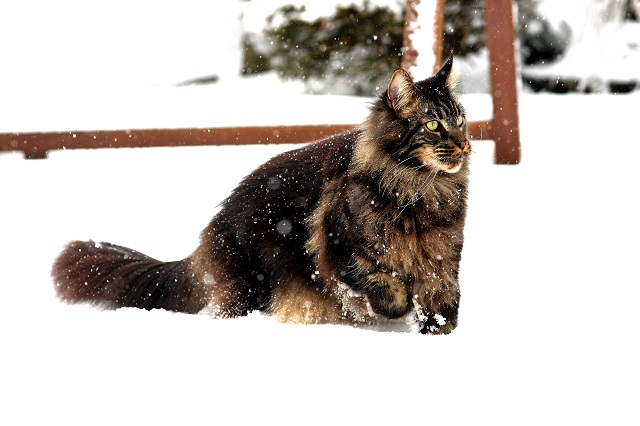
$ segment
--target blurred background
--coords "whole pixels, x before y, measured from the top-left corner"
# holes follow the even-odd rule
[[[263,78],[266,84],[284,83],[292,92],[368,96],[385,86],[390,71],[401,62],[405,2],[397,0],[336,1],[316,0],[190,0],[153,2],[144,0],[76,1],[71,0],[43,1],[26,0],[21,2],[4,2],[0,7],[3,24],[0,28],[0,94],[59,88],[119,88],[147,86],[223,85],[245,79]],[[517,22],[517,42],[523,91],[531,92],[625,93],[640,89],[640,1],[636,0],[514,0]],[[463,76],[460,89],[466,93],[488,93],[487,61],[482,0],[450,0],[446,2],[444,52],[455,51]]]
[[[274,70],[284,77],[305,80],[308,90],[317,92],[338,91],[354,94],[365,94],[382,85],[391,68],[400,66],[404,16],[404,2],[391,3],[383,0],[339,4],[331,15],[322,15],[303,4],[282,6],[267,18],[267,25],[258,31],[247,32],[244,37],[244,73]],[[547,0],[515,0],[514,4],[517,23],[517,42],[524,90],[559,92],[627,92],[636,89],[640,71],[640,2],[633,0],[578,0],[570,2]],[[453,51],[462,65],[462,91],[468,93],[488,92],[484,5],[482,0],[450,0],[445,3],[444,53]]]

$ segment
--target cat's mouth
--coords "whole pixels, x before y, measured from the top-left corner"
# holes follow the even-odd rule
[[[463,161],[463,157],[458,157],[456,158],[448,158],[439,160],[442,161],[440,162],[446,165],[457,165],[462,163]]]
[[[440,158],[439,161],[442,170],[448,173],[455,173],[459,171],[461,167],[464,160],[465,159],[461,156],[457,157]]]
[[[439,152],[429,147],[421,147],[423,148],[418,155],[417,158],[421,163],[432,168],[448,173],[456,173],[461,169],[466,157],[470,155],[470,149],[462,149],[444,150]]]
[[[455,173],[459,171],[463,163],[465,158],[471,154],[470,144],[465,140],[461,145],[457,142],[453,152],[448,155],[442,155],[438,156],[438,161],[442,166],[443,171],[450,173]]]
[[[455,173],[459,171],[462,166],[462,158],[449,158],[445,160],[440,160],[441,167],[442,171],[449,173]]]

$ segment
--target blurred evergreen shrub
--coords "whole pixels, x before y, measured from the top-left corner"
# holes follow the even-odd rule
[[[538,1],[532,0],[518,0],[518,17],[517,34],[520,44],[520,54],[521,60],[524,65],[530,65],[540,63],[551,62],[558,58],[565,50],[571,36],[571,31],[568,25],[564,22],[555,25],[550,22],[537,11]]]
[[[282,78],[305,80],[310,91],[360,95],[369,94],[386,81],[392,70],[400,66],[404,17],[386,7],[372,6],[368,1],[361,5],[338,6],[333,15],[319,18],[311,22],[301,19],[305,7],[284,6],[270,16],[261,41],[258,37],[250,37],[246,40],[245,73],[251,73],[271,69],[277,71]]]

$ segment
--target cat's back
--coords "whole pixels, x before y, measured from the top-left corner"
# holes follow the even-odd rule
[[[290,208],[312,209],[317,201],[324,185],[329,181],[337,176],[343,175],[348,169],[358,131],[353,131],[339,134],[275,156],[245,177],[231,194],[223,203],[223,210],[237,208],[244,212],[258,208],[266,209],[275,212]]]
[[[276,245],[293,253],[302,252],[308,234],[307,223],[309,216],[313,214],[324,188],[338,176],[344,175],[348,170],[358,132],[354,130],[333,136],[275,156],[246,176],[228,197],[222,202],[220,211],[215,215],[205,233],[211,235],[226,235],[242,247],[244,251],[263,257],[258,251],[264,251],[266,246]]]

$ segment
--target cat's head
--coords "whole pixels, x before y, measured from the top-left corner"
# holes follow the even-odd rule
[[[464,109],[460,104],[454,90],[457,79],[452,71],[453,57],[451,56],[434,76],[415,83],[409,74],[401,69],[396,70],[391,77],[387,90],[382,96],[378,104],[384,111],[384,120],[391,132],[387,132],[383,149],[391,156],[407,165],[424,166],[449,173],[456,173],[461,169],[466,157],[472,152],[467,135],[467,122]]]

